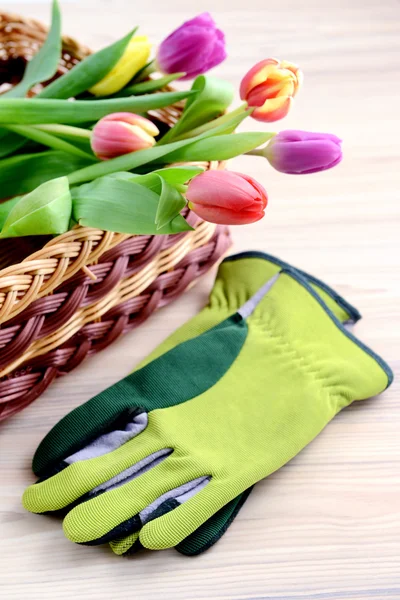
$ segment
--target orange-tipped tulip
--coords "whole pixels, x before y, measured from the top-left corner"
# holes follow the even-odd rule
[[[240,88],[240,93],[241,99],[247,101],[248,105],[255,108],[251,116],[257,120],[265,122],[271,122],[279,120],[287,115],[291,107],[295,95],[302,81],[302,73],[299,68],[295,65],[286,61],[280,61],[276,59],[270,58],[257,63],[245,76],[242,80]]]
[[[227,171],[216,171],[207,171],[193,178],[189,184],[186,196],[189,202],[189,207],[199,216],[207,221],[219,224],[234,225],[246,224],[256,222],[263,217],[268,200],[266,191],[258,182],[251,177],[243,174]]]
[[[124,112],[119,112],[108,115],[100,120],[95,126],[92,133],[91,144],[92,149],[96,156],[102,160],[110,159],[125,154],[152,147],[155,143],[154,137],[159,134],[158,128],[149,120],[141,116],[132,113]]]

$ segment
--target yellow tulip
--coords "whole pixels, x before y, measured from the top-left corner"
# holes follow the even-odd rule
[[[92,87],[89,91],[96,96],[102,96],[111,95],[122,89],[134,76],[138,72],[147,64],[150,55],[151,45],[147,36],[134,36],[129,43],[122,56],[110,72],[100,81]]]
[[[246,100],[249,106],[255,108],[251,115],[254,119],[265,122],[272,122],[284,118],[288,113],[292,105],[294,97],[302,81],[302,73],[297,66],[287,61],[280,61],[273,58],[269,58],[258,63],[246,74],[242,80],[240,88],[240,95],[242,100]]]

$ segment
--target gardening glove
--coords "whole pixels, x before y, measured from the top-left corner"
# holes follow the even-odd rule
[[[209,300],[209,305],[190,321],[177,330],[150,354],[137,368],[142,367],[178,344],[204,332],[231,314],[253,294],[256,289],[282,268],[289,268],[289,264],[277,258],[260,252],[245,252],[226,258],[220,265],[215,284]],[[178,552],[190,556],[200,554],[215,544],[226,531],[237,515],[251,491],[251,487],[229,503],[208,520],[197,530],[175,547]],[[295,269],[304,276],[340,321],[348,325],[356,323],[361,317],[360,313],[326,284],[301,270]],[[125,537],[119,538],[109,543],[112,549],[117,555],[132,554],[141,548],[138,531]],[[176,498],[165,503],[152,517],[159,516],[162,510],[170,510],[180,503]]]
[[[208,306],[198,315],[174,333],[139,365],[140,368],[183,341],[200,334],[233,313],[266,281],[283,267],[288,267],[287,263],[263,253],[251,252],[229,257],[220,266]],[[87,441],[98,435],[99,425],[87,419],[86,410],[81,406],[65,418],[47,435],[37,451],[33,463],[33,469],[39,475],[48,476],[54,466],[60,471],[58,464],[71,452],[73,447],[79,447],[80,439],[74,438],[75,428],[68,425],[71,419],[79,421],[79,431]],[[177,547],[178,551],[189,555],[198,554],[213,545],[226,530],[237,514],[249,493],[249,489],[228,504]],[[358,320],[360,316],[358,312],[327,286],[313,277],[301,272],[325,301],[340,320],[354,322]],[[111,542],[111,546],[117,554],[131,553],[139,547],[138,531],[128,536]],[[68,446],[62,447],[60,437],[66,442]],[[163,508],[171,508],[171,500]],[[168,406],[168,397],[163,406]],[[94,425],[94,430],[88,430]]]
[[[81,543],[101,543],[133,530],[137,525],[137,514],[141,513],[146,523],[140,532],[140,542],[149,549],[175,546],[240,493],[287,462],[316,435],[337,412],[352,401],[365,398],[383,390],[392,381],[389,367],[345,330],[305,280],[297,272],[282,270],[234,315],[204,334],[181,344],[131,376],[130,383],[130,405],[115,396],[112,408],[97,401],[90,407],[103,416],[103,425],[119,414],[126,424],[65,459],[68,467],[48,479],[29,488],[24,497],[25,506],[35,512],[57,510],[80,500],[86,494],[86,501],[73,508],[65,517],[64,528],[68,538]],[[172,406],[145,413],[127,413],[127,408],[144,405],[149,394],[155,403],[164,395],[169,395]],[[147,520],[167,498],[179,498],[184,502],[171,511],[152,520]],[[126,441],[130,431],[141,427],[148,417],[141,434]]]

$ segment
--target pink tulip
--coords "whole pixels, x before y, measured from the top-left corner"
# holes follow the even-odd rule
[[[189,184],[186,196],[189,202],[189,208],[206,221],[213,222],[219,224],[235,225],[252,223],[260,220],[263,216],[268,200],[266,191],[258,182],[251,177],[240,173],[214,170],[205,172],[193,178]]]
[[[302,81],[302,73],[299,68],[295,65],[286,61],[281,61],[271,58],[262,61],[253,66],[242,80],[240,88],[240,96],[242,100],[246,100],[249,106],[255,108],[251,116],[257,120],[265,122],[272,122],[281,119],[287,115],[293,102],[293,99]]]
[[[152,147],[155,143],[154,137],[159,134],[158,128],[149,120],[133,113],[125,112],[121,112],[108,115],[99,120],[95,126],[92,133],[91,144],[92,149],[96,156],[102,160],[110,159],[125,154]]]

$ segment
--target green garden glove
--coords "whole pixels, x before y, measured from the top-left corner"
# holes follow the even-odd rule
[[[310,286],[297,272],[285,270],[278,274],[234,315],[204,334],[178,346],[121,382],[118,393],[108,391],[108,398],[100,395],[86,404],[86,417],[108,426],[119,416],[120,420],[113,432],[67,458],[68,467],[48,479],[29,488],[24,495],[24,506],[34,512],[54,511],[86,498],[68,513],[64,521],[64,529],[68,538],[81,543],[101,543],[130,532],[139,512],[146,523],[140,532],[140,542],[147,548],[167,548],[179,543],[240,493],[287,462],[311,440],[339,410],[353,401],[368,397],[385,389],[392,379],[389,367],[345,330]],[[130,407],[145,406],[148,397],[156,407],[163,396],[169,397],[170,408],[160,408],[147,413],[127,412]],[[179,498],[184,502],[170,512],[149,521],[157,508],[169,498]],[[128,432],[145,427],[141,434],[127,441]],[[70,425],[77,428],[80,422],[71,418]]]
[[[220,266],[215,285],[211,295],[209,305],[197,316],[174,333],[151,354],[139,367],[143,366],[179,343],[203,332],[233,313],[267,280],[287,264],[273,257],[262,253],[252,252],[237,255],[226,259]],[[197,554],[212,546],[226,530],[237,514],[251,490],[249,489],[228,504],[177,547],[178,551],[188,555]],[[70,440],[70,447],[80,442],[71,438],[71,432],[67,421],[72,417],[69,415],[47,435],[37,452],[34,461],[34,470],[38,473],[47,474],[52,464],[62,461],[71,449],[62,454],[57,432],[60,427],[64,429],[63,437]],[[305,273],[301,272],[313,286],[340,320],[355,322],[361,317],[358,312],[326,285]],[[141,544],[135,542],[139,534],[138,532],[110,543],[117,555],[129,552]],[[71,413],[77,418],[82,414],[82,425],[89,423],[80,407]],[[85,430],[83,439],[87,439],[91,436]],[[166,507],[171,508],[171,500]],[[169,406],[167,398],[165,406]]]
[[[220,265],[215,284],[210,296],[209,303],[197,316],[177,330],[136,367],[141,368],[180,343],[206,331],[232,314],[267,280],[283,268],[291,268],[303,275],[340,321],[352,325],[362,317],[359,312],[325,283],[277,258],[261,252],[250,251],[228,257]],[[226,531],[236,517],[251,491],[251,487],[225,506],[193,533],[175,547],[177,551],[188,556],[198,555],[213,546]],[[138,531],[109,543],[112,549],[117,555],[132,554],[141,548]],[[163,510],[170,510],[178,506],[179,502],[175,499],[165,502]],[[160,514],[161,510],[154,513]]]

